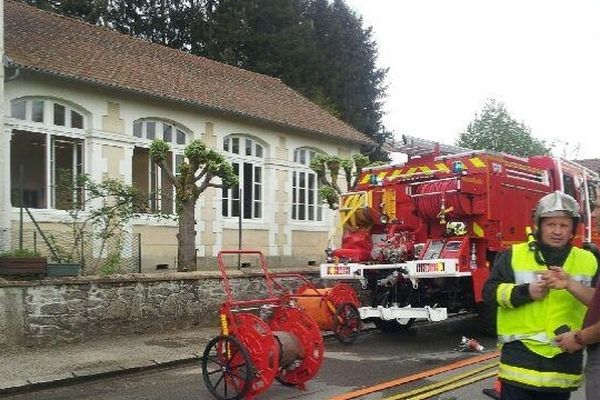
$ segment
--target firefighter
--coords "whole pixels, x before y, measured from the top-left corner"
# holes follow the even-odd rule
[[[562,267],[565,272],[589,285],[597,279],[597,262],[592,253],[575,247],[571,244],[580,216],[578,204],[571,196],[557,191],[543,197],[537,204],[534,214],[534,241],[514,245],[496,258],[490,277],[483,288],[484,300],[498,306],[497,327],[498,340],[501,347],[501,355],[498,378],[502,382],[501,399],[535,400],[569,400],[571,392],[577,389],[582,379],[582,352],[566,353],[554,341],[555,336],[569,329],[576,330],[581,328],[586,308],[577,298],[567,291],[550,289],[542,278],[542,273],[552,267]]]
[[[559,269],[557,274],[550,273],[545,275],[545,281],[550,288],[565,289],[589,306],[582,329],[564,333],[556,337],[555,341],[560,348],[571,353],[579,351],[587,346],[587,360],[585,370],[586,400],[600,400],[600,360],[600,280],[598,280],[595,290],[584,286]],[[596,202],[593,215],[597,218],[597,228],[600,232],[600,189],[596,190]],[[597,259],[600,259],[600,253],[596,246],[593,251]]]

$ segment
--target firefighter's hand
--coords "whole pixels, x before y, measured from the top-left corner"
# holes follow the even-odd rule
[[[539,300],[543,299],[546,295],[548,291],[548,289],[546,285],[542,279],[539,279],[535,281],[530,283],[528,289],[530,297],[534,300]]]
[[[549,266],[547,271],[541,272],[541,277],[545,284],[548,288],[557,289],[565,289],[568,287],[570,279],[568,274],[564,270],[563,268],[555,266]]]
[[[576,332],[571,331],[556,336],[554,340],[557,346],[561,348],[564,352],[573,353],[582,349],[584,347],[577,343],[574,336]]]

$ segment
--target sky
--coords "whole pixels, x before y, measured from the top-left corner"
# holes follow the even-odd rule
[[[363,27],[373,27],[373,38],[378,44],[378,67],[389,67],[383,124],[399,138],[403,134],[453,144],[490,97],[502,102],[511,116],[531,129],[532,136],[555,144],[553,154],[571,159],[600,158],[600,11],[599,0],[346,0],[346,4],[363,18]]]

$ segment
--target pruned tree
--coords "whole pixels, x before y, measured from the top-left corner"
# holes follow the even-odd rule
[[[508,153],[519,156],[545,155],[550,153],[550,149],[546,144],[544,140],[537,139],[532,136],[529,128],[522,122],[518,122],[509,115],[504,104],[493,99],[489,99],[484,106],[481,114],[476,114],[475,118],[468,126],[466,131],[461,133],[456,144],[459,146],[479,150],[489,150]]]
[[[153,141],[150,150],[151,158],[165,173],[169,181],[175,189],[176,209],[179,227],[177,236],[178,242],[178,271],[196,270],[195,257],[195,238],[196,234],[195,227],[195,205],[200,195],[209,187],[217,188],[234,186],[239,182],[230,163],[218,152],[209,148],[200,140],[194,140],[185,148],[184,153],[187,160],[178,165],[180,173],[177,177],[166,162],[167,154],[170,150],[170,145],[161,139]],[[221,183],[212,182],[216,178],[220,178]]]
[[[346,187],[346,191],[354,188],[357,184],[360,175],[363,168],[369,165],[370,162],[367,156],[360,154],[353,155],[351,159],[343,159],[337,156],[330,156],[319,154],[314,157],[310,164],[310,168],[316,172],[318,180],[321,184],[319,191],[322,197],[327,201],[330,208],[336,210],[339,206],[339,196],[343,191],[340,187],[338,181],[340,173],[340,168],[344,173]]]

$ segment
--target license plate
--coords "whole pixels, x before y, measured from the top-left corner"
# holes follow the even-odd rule
[[[327,268],[327,271],[328,275],[349,275],[350,273],[350,267],[346,265],[332,265]]]

